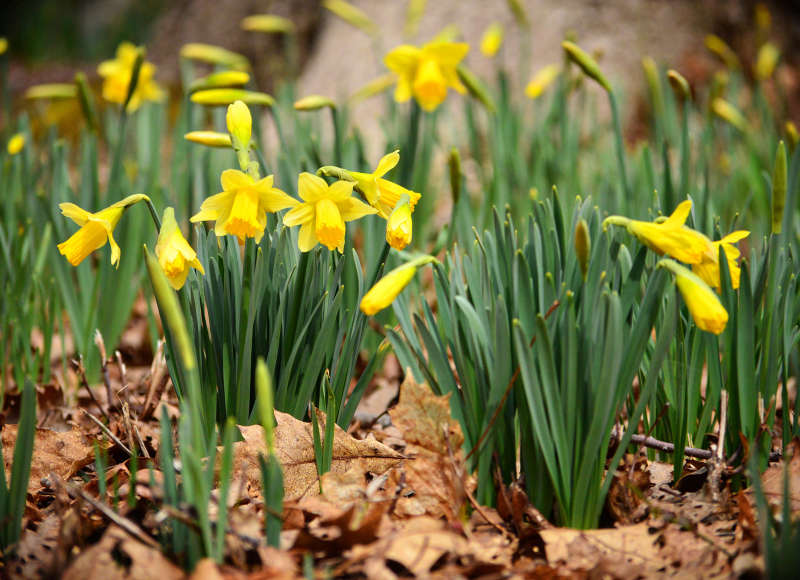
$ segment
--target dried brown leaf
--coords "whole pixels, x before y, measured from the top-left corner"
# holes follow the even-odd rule
[[[789,479],[789,494],[792,516],[797,515],[800,510],[800,440],[796,439],[791,442],[786,451],[784,460],[769,466],[762,475],[762,488],[769,504],[776,510],[780,510],[783,504],[784,492],[784,479],[787,475]]]
[[[295,501],[307,495],[320,493],[314,451],[312,425],[296,419],[288,414],[276,411],[275,445],[277,457],[282,465],[284,476],[285,501]],[[375,440],[357,440],[336,425],[334,433],[333,456],[330,472],[343,473],[351,470],[365,479],[367,472],[381,474],[399,462],[403,456]],[[234,443],[234,477],[238,479],[240,474],[246,477],[252,492],[261,493],[261,477],[258,455],[267,451],[261,426],[240,427],[244,441]],[[320,430],[324,433],[325,415],[319,413]]]
[[[405,485],[414,493],[405,495],[398,500],[394,514],[401,517],[427,515],[438,518],[444,517],[452,521],[457,520],[466,502],[465,485],[472,485],[466,476],[462,448],[464,439],[459,423],[450,416],[449,405],[449,396],[436,396],[426,384],[418,384],[409,370],[400,389],[398,405],[389,411],[393,423],[402,433],[407,443],[405,453],[413,459],[404,463]]]
[[[118,527],[113,525],[108,528],[99,542],[82,552],[67,569],[62,576],[62,580],[132,580],[157,578],[161,580],[181,579],[185,577],[183,571],[165,557],[160,550],[146,546],[133,538]]]
[[[94,452],[92,444],[88,437],[75,427],[67,432],[58,432],[47,429],[36,429],[34,441],[34,447],[28,489],[29,493],[34,493],[42,487],[41,480],[53,472],[63,479],[68,479],[85,466],[94,461]],[[13,456],[13,448],[17,438],[17,425],[6,425],[2,431],[3,456],[5,464],[6,473],[10,473],[10,467]]]

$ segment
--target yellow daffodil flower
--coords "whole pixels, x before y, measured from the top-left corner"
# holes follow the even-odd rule
[[[397,250],[402,250],[411,242],[412,236],[412,212],[408,196],[404,194],[404,197],[390,214],[387,220],[386,233],[386,242],[393,248]]]
[[[127,96],[135,63],[138,55],[139,49],[129,42],[123,42],[118,47],[115,59],[102,62],[98,68],[98,73],[103,79],[102,95],[105,100],[113,103],[124,104]],[[127,106],[128,110],[133,111],[137,109],[143,101],[157,101],[163,98],[163,91],[153,79],[156,68],[152,63],[144,61],[141,66],[135,90]]]
[[[467,91],[459,79],[456,69],[461,60],[465,57],[469,49],[469,45],[465,43],[435,41],[427,44],[420,48],[409,45],[401,45],[387,54],[384,60],[386,66],[398,75],[397,87],[395,93],[395,101],[400,102],[408,101],[413,95],[424,110],[431,111],[437,108],[446,98],[448,86],[463,94]]]
[[[330,250],[337,249],[343,253],[345,238],[345,222],[355,220],[366,215],[378,213],[375,209],[352,196],[353,182],[345,181],[338,181],[329,186],[324,179],[305,172],[300,174],[298,181],[298,194],[304,201],[285,214],[283,221],[285,226],[301,226],[298,238],[298,246],[301,252],[308,252],[320,242]]]
[[[183,235],[174,216],[174,211],[172,207],[167,207],[164,211],[155,251],[158,261],[170,284],[176,290],[182,288],[192,266],[204,275],[204,269],[195,252]]]
[[[482,37],[480,47],[481,52],[486,56],[490,58],[495,56],[499,50],[502,44],[504,36],[504,31],[502,25],[497,22],[493,23],[487,28]]]
[[[204,221],[215,220],[215,232],[217,236],[232,235],[236,236],[242,245],[248,237],[254,238],[257,243],[262,239],[266,224],[266,212],[275,212],[298,205],[298,201],[284,192],[273,187],[273,176],[271,175],[257,181],[242,171],[228,168],[221,175],[222,192],[208,198],[201,204],[200,211],[189,220],[193,223]]]
[[[359,190],[363,193],[370,205],[377,209],[380,216],[387,219],[403,195],[408,195],[410,206],[412,212],[421,195],[383,178],[384,175],[396,166],[400,159],[399,150],[395,151],[386,155],[379,161],[378,165],[373,173],[365,173],[350,171],[349,174],[356,180]]]
[[[437,261],[433,256],[426,255],[415,259],[394,269],[384,276],[371,288],[364,295],[360,303],[360,308],[366,315],[371,316],[389,306],[412,279],[420,266]]]
[[[699,263],[692,265],[692,271],[713,288],[720,289],[719,251],[720,246],[722,247],[726,257],[730,274],[732,289],[739,289],[740,273],[740,268],[738,264],[738,259],[741,254],[740,250],[733,244],[748,236],[750,231],[740,230],[731,233],[719,240],[712,243],[713,247],[712,255],[713,259],[707,256]]]
[[[659,255],[667,254],[676,259],[689,264],[696,264],[706,259],[712,259],[713,251],[712,243],[705,235],[690,228],[683,226],[691,209],[691,201],[687,200],[678,205],[674,212],[667,218],[662,221],[650,222],[634,220],[621,216],[610,216],[603,221],[604,232],[608,225],[616,225],[625,227],[644,244]]]
[[[728,320],[728,314],[714,291],[699,277],[673,260],[666,259],[659,261],[657,266],[666,268],[675,274],[678,288],[696,324],[700,329],[717,335],[723,332]]]
[[[8,154],[12,156],[16,155],[22,151],[26,142],[25,135],[22,133],[17,133],[12,136],[9,140],[7,144],[7,150]]]
[[[120,249],[113,237],[113,231],[126,209],[134,204],[144,200],[149,201],[148,196],[141,194],[134,194],[96,213],[90,213],[72,203],[61,203],[59,207],[64,215],[78,224],[81,228],[64,242],[57,245],[60,253],[65,256],[71,265],[77,266],[92,252],[102,247],[108,241],[111,247],[111,264],[117,267],[120,259]]]

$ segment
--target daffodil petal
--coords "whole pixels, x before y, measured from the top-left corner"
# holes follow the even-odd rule
[[[387,54],[384,59],[384,63],[388,69],[402,75],[415,67],[420,57],[422,51],[418,48],[410,45],[402,45],[397,47]]]
[[[298,238],[298,247],[301,252],[307,252],[311,250],[316,246],[318,242],[315,234],[313,220],[312,222],[303,223],[299,231]]]
[[[355,182],[340,180],[329,186],[328,192],[326,197],[335,202],[340,202],[345,200],[351,196]]]
[[[344,221],[352,221],[360,218],[364,216],[378,213],[377,209],[353,197],[352,197],[336,203]]]
[[[383,156],[379,162],[373,174],[376,177],[382,177],[396,166],[400,159],[399,150],[396,150]]]
[[[71,219],[80,226],[85,225],[89,218],[90,214],[88,211],[84,210],[75,204],[68,202],[59,204],[59,207],[63,215]]]
[[[234,169],[226,169],[221,176],[221,181],[222,189],[226,192],[253,186],[254,182],[252,178],[242,171]]]
[[[289,227],[306,224],[314,220],[314,206],[309,203],[301,203],[285,214],[283,218],[283,222],[285,226]]]
[[[328,187],[327,183],[321,178],[308,172],[304,172],[299,175],[298,182],[298,194],[305,202],[315,202],[327,196]]]
[[[454,67],[460,63],[469,51],[469,44],[465,43],[447,42],[436,41],[427,44],[422,48],[423,56],[433,58],[438,62],[445,66]]]

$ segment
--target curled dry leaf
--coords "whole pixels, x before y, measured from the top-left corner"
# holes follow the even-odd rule
[[[63,574],[63,580],[110,580],[158,578],[160,580],[176,580],[185,578],[183,571],[163,555],[159,549],[146,546],[112,524],[108,527],[100,542],[83,551],[71,564]]]
[[[464,439],[460,426],[450,415],[449,396],[436,396],[426,384],[418,384],[409,369],[401,386],[398,405],[389,411],[393,423],[402,433],[407,445],[405,452],[412,459],[404,463],[407,487],[414,492],[411,496],[399,498],[394,514],[401,516],[417,516],[425,514],[434,517],[445,517],[451,520],[457,519],[466,501],[465,485],[471,485],[467,481],[462,446]]]
[[[784,478],[789,477],[789,499],[793,518],[800,512],[800,440],[796,439],[791,442],[786,451],[784,461],[770,465],[762,475],[762,488],[769,504],[775,510],[781,510],[784,494]]]
[[[274,431],[276,454],[283,468],[285,495],[284,502],[296,501],[309,494],[314,495],[320,493],[314,451],[312,425],[299,420],[288,414],[275,411],[277,425]],[[336,425],[334,433],[333,455],[330,472],[343,473],[351,470],[365,480],[367,472],[381,474],[399,463],[403,456],[386,446],[374,440],[357,440]],[[266,453],[262,427],[256,425],[240,427],[244,441],[234,443],[234,478],[245,475],[252,493],[261,493],[261,476],[258,458],[259,453]],[[325,416],[319,412],[320,431],[324,434]]]
[[[47,429],[36,429],[34,441],[34,447],[28,489],[29,493],[34,493],[42,487],[41,480],[53,472],[66,481],[79,470],[94,461],[94,452],[91,440],[78,429],[73,427],[69,432],[58,432]],[[17,425],[5,425],[2,431],[3,456],[5,464],[6,473],[10,473],[11,462],[13,458],[13,450],[17,437]]]

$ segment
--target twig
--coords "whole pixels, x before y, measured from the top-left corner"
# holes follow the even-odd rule
[[[107,393],[107,402],[110,408],[113,406],[113,395],[107,363],[107,354],[103,338],[98,329],[96,329],[94,341],[99,351],[101,359],[103,380]]]
[[[127,373],[127,368],[122,359],[121,354],[119,350],[115,350],[115,359],[119,368],[120,372],[120,382],[121,386],[120,390],[117,395],[128,388]]]
[[[720,396],[720,423],[719,434],[715,452],[711,462],[711,466],[709,476],[707,481],[710,489],[712,501],[716,503],[720,502],[719,486],[721,475],[725,465],[724,458],[724,445],[727,425],[728,390],[722,389]]]
[[[81,409],[102,431],[127,453],[128,453],[129,457],[133,455],[132,451],[118,438],[111,432],[109,428],[85,409]]]
[[[150,370],[150,383],[147,394],[140,417],[144,421],[148,420],[152,415],[156,408],[158,402],[161,398],[169,378],[166,368],[163,352],[164,346],[164,341],[159,340],[157,348]]]
[[[83,363],[83,358],[81,354],[78,359],[73,359],[72,362],[79,376],[81,382],[81,386],[85,388],[93,402],[105,417],[110,424],[111,420],[105,409],[100,405],[88,383],[85,370]]]
[[[520,373],[520,365],[518,364],[511,378],[508,383],[504,393],[500,401],[489,422],[476,443],[467,455],[465,461],[470,459],[473,454],[480,449],[485,439],[488,435],[497,419]],[[545,314],[544,319],[546,320],[561,303],[556,299]],[[529,349],[535,343],[537,335],[534,335],[529,344]]]
[[[107,506],[103,503],[96,500],[76,486],[67,483],[66,487],[68,494],[73,498],[79,498],[87,503],[100,512],[113,523],[143,543],[153,548],[160,548],[159,544],[132,521],[120,515]],[[54,474],[50,477],[58,478]]]

